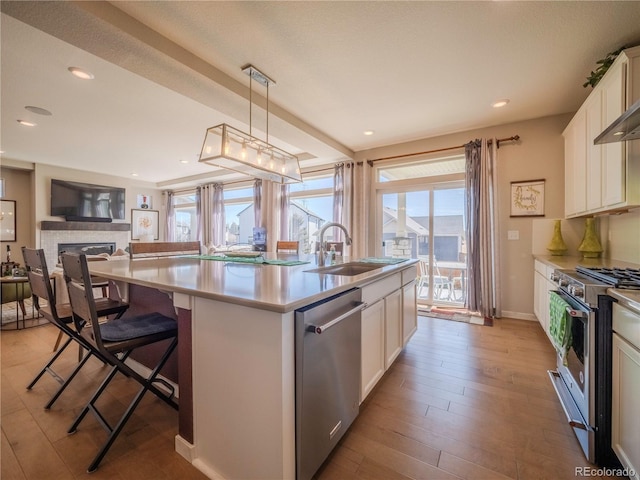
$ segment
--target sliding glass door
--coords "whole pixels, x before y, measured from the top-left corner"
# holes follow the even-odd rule
[[[377,255],[419,259],[417,283],[418,304],[426,306],[437,305],[463,306],[465,299],[466,275],[466,258],[464,200],[464,174],[457,173],[419,177],[411,176],[411,169],[405,164],[405,175],[409,177],[392,180],[387,179],[381,175],[393,169],[397,177],[399,168],[379,168],[376,187],[377,219]],[[448,161],[459,168],[460,158],[456,157]]]

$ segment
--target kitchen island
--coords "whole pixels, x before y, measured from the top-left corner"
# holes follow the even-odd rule
[[[388,265],[381,263],[378,268],[352,276],[332,275],[316,271],[315,256],[301,256],[294,259],[309,262],[301,265],[283,266],[216,261],[195,257],[183,257],[95,262],[90,265],[91,272],[114,282],[122,298],[136,304],[136,295],[144,295],[145,289],[164,292],[171,301],[177,313],[179,329],[179,371],[180,411],[179,432],[176,438],[176,451],[211,478],[244,479],[254,478],[295,479],[295,310],[355,287],[364,289],[363,299],[370,304],[394,288],[394,293],[407,288],[416,278],[416,260],[410,260]],[[404,333],[405,343],[414,331],[409,328]],[[415,303],[415,295],[407,295],[407,301]],[[338,258],[338,262],[349,262],[349,257]],[[265,253],[266,260],[279,258]],[[401,311],[415,312],[415,307]]]

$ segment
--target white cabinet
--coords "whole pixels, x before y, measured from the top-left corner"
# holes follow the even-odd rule
[[[564,132],[565,140],[565,216],[574,216],[586,211],[586,114],[584,109],[580,109]]]
[[[403,300],[403,310],[402,314],[403,332],[403,346],[405,346],[416,331],[417,330],[417,326],[416,281],[414,280],[403,286],[402,292]]]
[[[399,289],[385,297],[385,371],[391,365],[403,348],[403,335],[402,331],[403,325],[402,310],[402,289]]]
[[[621,142],[598,145],[594,145],[593,140],[627,109],[631,105],[640,98],[640,47],[634,47],[621,53],[575,115],[563,133],[565,140],[565,217],[575,217],[627,209],[640,205],[640,189],[632,187],[640,182],[640,142]]]
[[[417,312],[415,286],[415,279],[418,271],[414,265],[399,272],[367,285],[362,288],[362,300],[368,306],[362,311],[361,346],[361,402],[365,399],[386,371],[393,363],[417,328]]]
[[[550,276],[554,269],[553,267],[547,265],[541,261],[535,260],[534,279],[534,313],[548,337],[550,338],[549,328],[550,318],[549,308],[550,300],[550,291],[556,288],[555,284],[550,280]]]
[[[385,303],[384,299],[379,299],[378,301],[370,305],[362,311],[361,322],[361,396],[360,401],[362,402],[370,392],[384,373],[385,369]]]
[[[613,338],[613,377],[612,400],[612,447],[623,465],[627,468],[632,469],[636,472],[635,479],[640,479],[640,417],[638,413],[638,402],[640,398],[640,352],[618,335],[614,333]]]
[[[613,308],[613,327],[614,331],[612,346],[613,353],[612,366],[612,447],[624,467],[635,472],[633,478],[640,480],[640,415],[638,415],[638,408],[640,397],[640,315],[614,303]]]

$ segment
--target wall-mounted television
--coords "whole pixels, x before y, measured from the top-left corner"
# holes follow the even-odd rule
[[[95,185],[91,184],[55,179],[51,179],[51,216],[64,216],[67,220],[92,221],[109,221],[113,219],[125,219],[125,189],[120,187]]]

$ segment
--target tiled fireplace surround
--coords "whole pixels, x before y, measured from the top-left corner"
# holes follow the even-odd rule
[[[63,243],[89,243],[112,242],[116,243],[116,249],[123,249],[127,248],[130,240],[130,223],[72,222],[42,221],[41,224],[40,246],[44,251],[47,263],[51,270],[58,262],[58,244]]]

